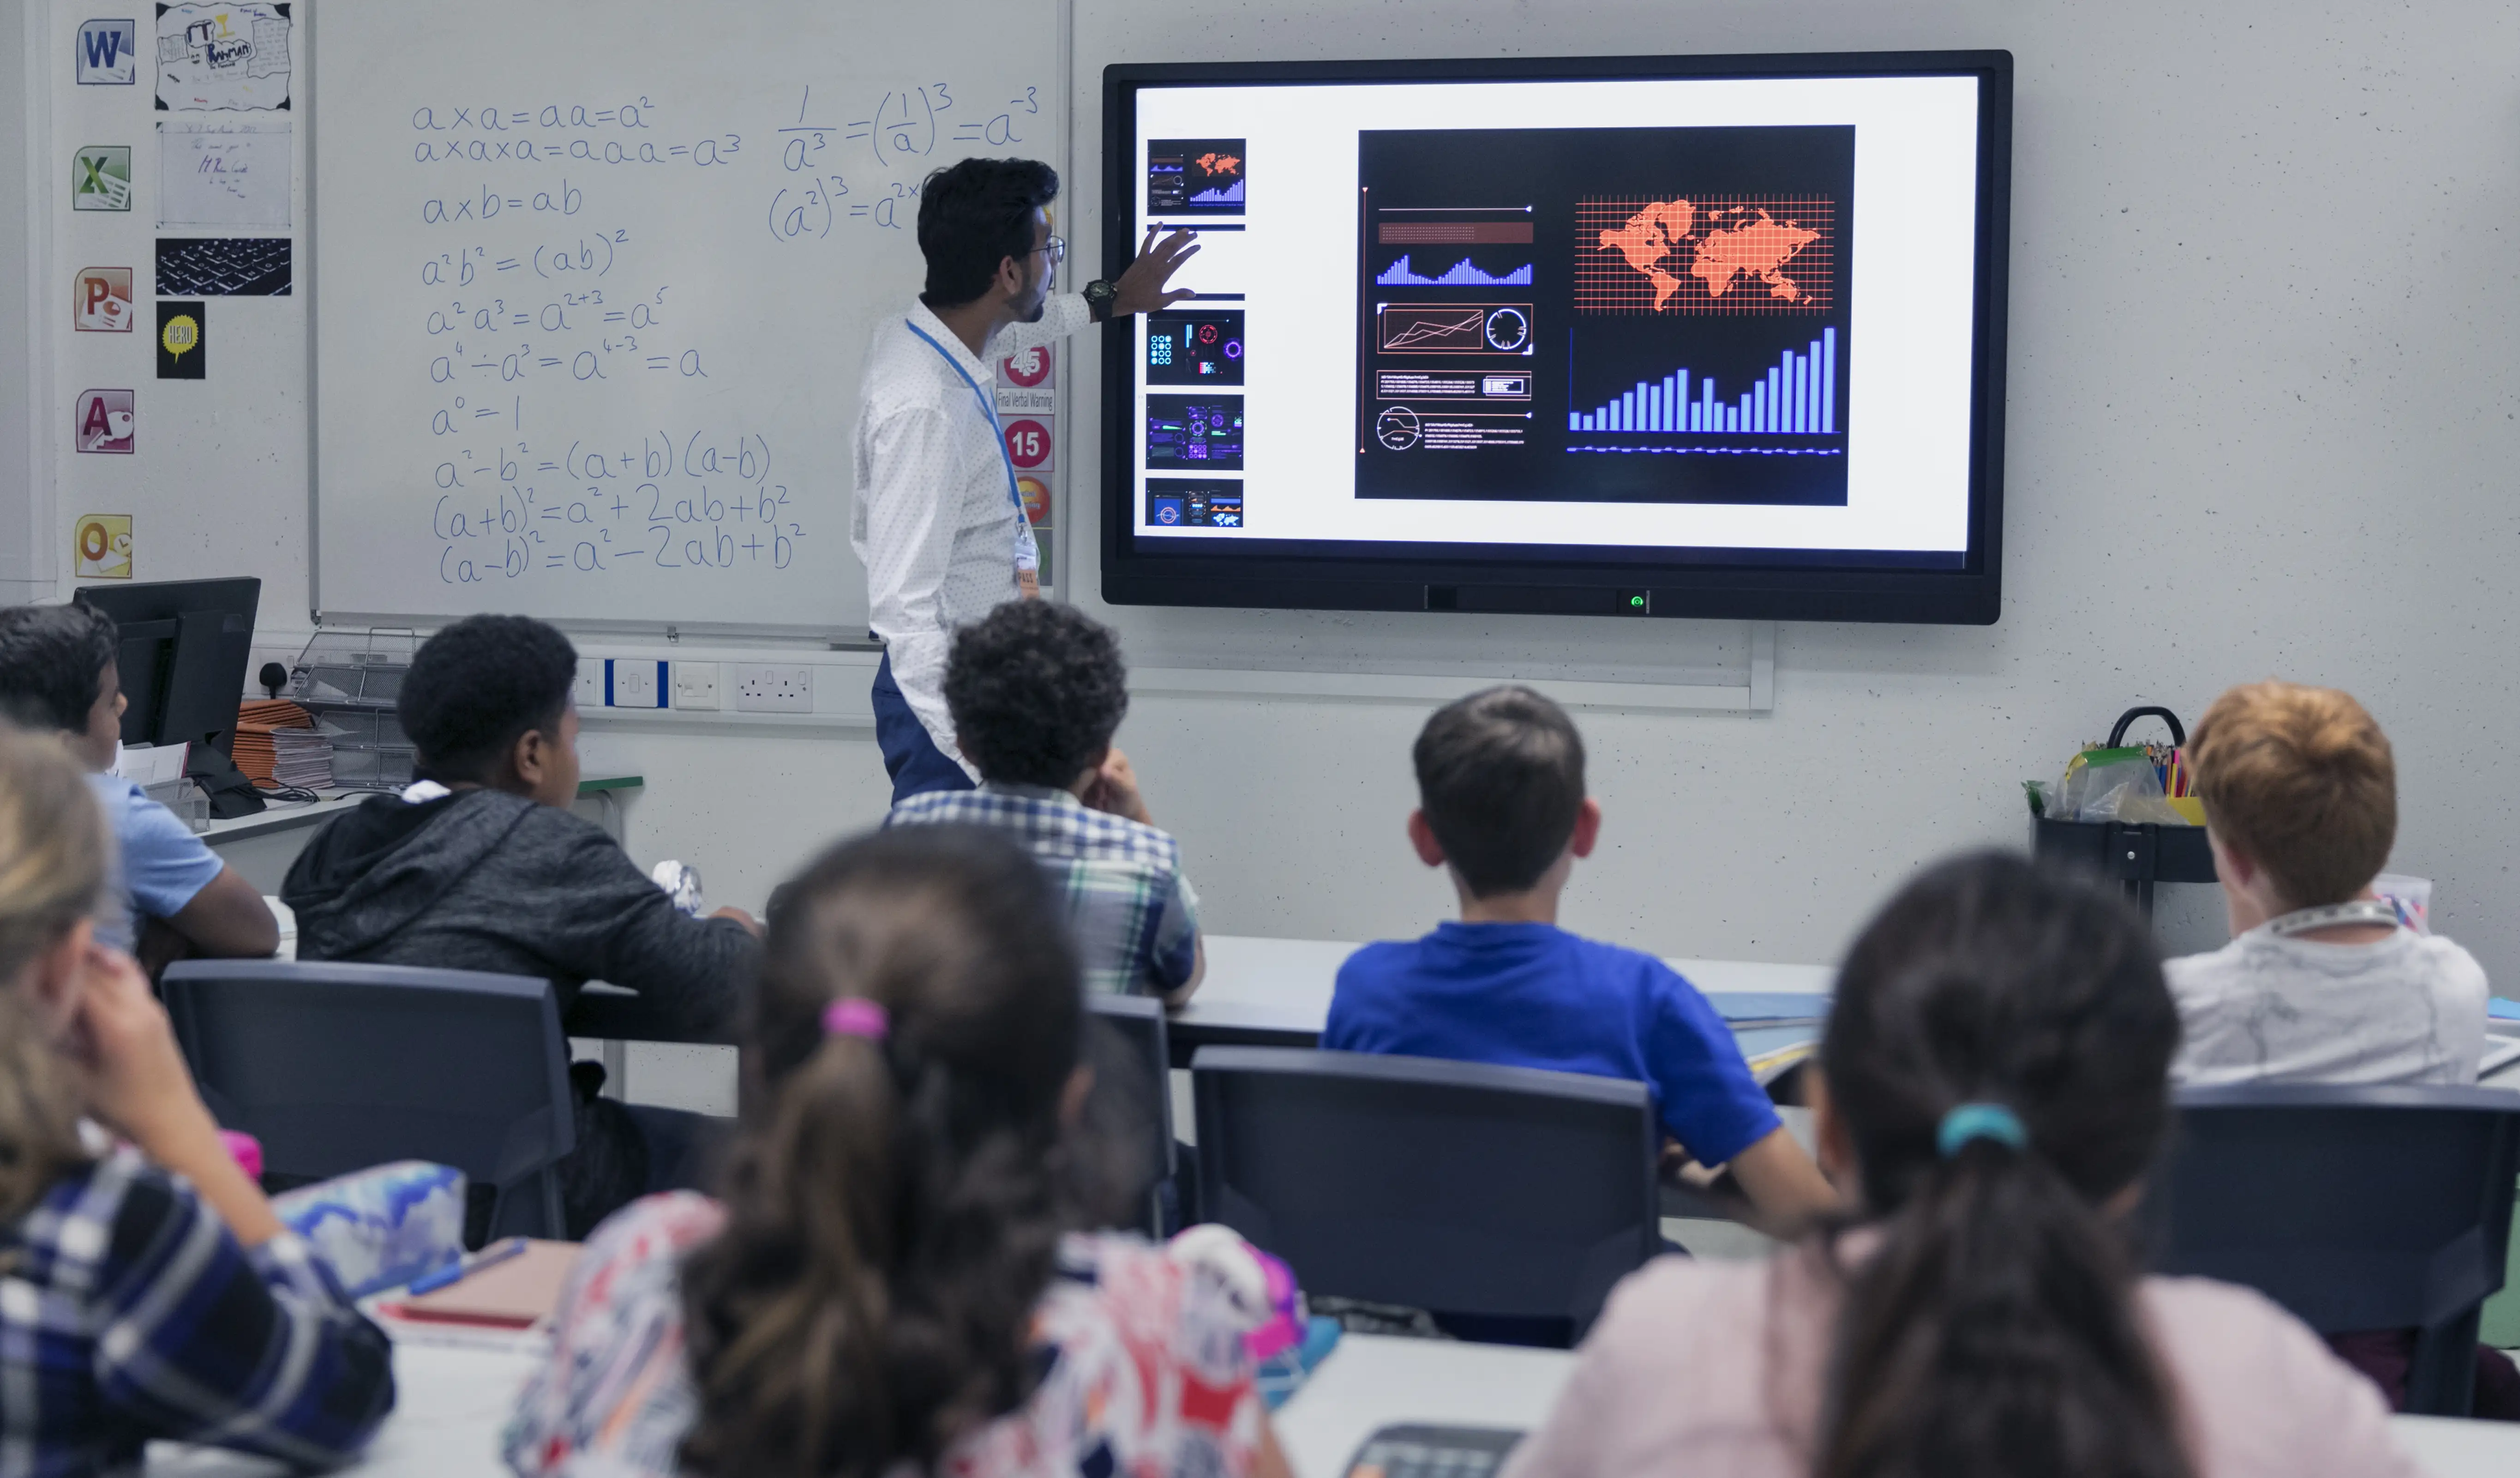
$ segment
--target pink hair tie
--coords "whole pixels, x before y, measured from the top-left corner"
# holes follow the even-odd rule
[[[844,998],[832,1002],[823,1014],[822,1022],[826,1035],[849,1035],[876,1042],[883,1041],[888,1035],[888,1016],[883,1007],[867,998]]]

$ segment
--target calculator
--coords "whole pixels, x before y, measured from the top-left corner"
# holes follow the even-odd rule
[[[1381,1427],[1364,1442],[1346,1468],[1346,1478],[1492,1478],[1525,1434],[1516,1430],[1462,1426],[1406,1424]]]

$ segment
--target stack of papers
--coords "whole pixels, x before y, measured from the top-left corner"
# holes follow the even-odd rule
[[[302,707],[284,700],[256,700],[241,702],[237,730],[230,756],[240,771],[252,781],[267,784],[274,780],[275,748],[272,737],[275,728],[309,728],[312,720]]]
[[[277,729],[272,732],[275,759],[273,778],[278,784],[312,790],[329,790],[334,784],[332,744],[328,738],[310,728],[302,729]]]
[[[273,699],[242,702],[237,733],[231,756],[240,771],[258,784],[299,786],[310,789],[328,788],[331,784],[331,749],[329,741],[315,731],[310,713],[294,702]]]
[[[146,788],[171,785],[183,778],[189,751],[189,743],[176,743],[161,746],[140,745],[119,745],[113,773]]]

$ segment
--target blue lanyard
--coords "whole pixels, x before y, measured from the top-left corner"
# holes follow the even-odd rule
[[[979,402],[992,427],[1005,466],[1010,496],[1020,519],[1025,516],[1015,471],[1007,446],[1003,427],[998,420],[993,402],[957,359],[931,336],[927,335],[913,322],[905,318],[905,326],[915,335],[930,345],[965,381]]]

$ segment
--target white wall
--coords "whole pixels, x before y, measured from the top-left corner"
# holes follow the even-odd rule
[[[1991,630],[1787,625],[1778,649],[1776,711],[1756,718],[1588,715],[1595,786],[1609,814],[1603,856],[1576,874],[1569,923],[1679,954],[1824,959],[1904,873],[1939,851],[2024,836],[2019,779],[2049,774],[2127,704],[2162,700],[2193,716],[2226,685],[2273,673],[2344,686],[2362,696],[2395,738],[2403,779],[2398,868],[2442,879],[2439,919],[2499,974],[2520,974],[2520,928],[2510,872],[2513,804],[2495,759],[2520,713],[2501,678],[2515,630],[2507,572],[2520,523],[2506,491],[2515,452],[2511,225],[2520,183],[2511,9],[2489,5],[1936,3],[1833,0],[1768,6],[1591,0],[1351,3],[1115,0],[1079,6],[1078,157],[1099,140],[1100,67],[1109,61],[2005,46],[2018,61],[2004,618]],[[1401,846],[1414,712],[1396,707],[1163,699],[1143,703],[1126,736],[1162,819],[1185,837],[1220,928],[1361,937],[1417,929],[1444,901]],[[1362,648],[1437,633],[1463,649],[1633,652],[1675,639],[1652,625],[1117,611],[1135,651],[1228,629],[1253,648],[1304,638]],[[2210,901],[2187,898],[2185,933],[2211,924]]]
[[[39,352],[30,338],[31,257],[36,234],[46,222],[41,198],[29,192],[30,162],[47,114],[46,94],[35,84],[28,45],[29,17],[25,0],[0,0],[0,605],[22,602],[36,592],[38,580],[50,578],[45,560],[51,520],[36,511],[31,388],[41,380],[33,371]]]
[[[2520,176],[2514,13],[2478,3],[2391,10],[2236,0],[2222,7],[1839,0],[1753,8],[1687,0],[1340,4],[1326,0],[1078,0],[1077,157],[1099,155],[1101,67],[1115,60],[2003,46],[2018,62],[2004,620],[1989,630],[1786,625],[1772,715],[1583,714],[1609,829],[1567,899],[1570,924],[1672,954],[1824,960],[1904,873],[1952,847],[2022,840],[2021,778],[2048,775],[2129,703],[2162,700],[2193,716],[2223,686],[2275,672],[2355,690],[2392,732],[2403,775],[2399,869],[2440,878],[2437,918],[2498,974],[2520,975],[2500,742],[2520,719],[2500,673],[2515,633],[2506,574],[2520,521],[2502,484],[2520,457],[2510,238]],[[1362,938],[1421,930],[1449,901],[1401,844],[1418,707],[1346,702],[1146,697],[1124,731],[1158,820],[1183,835],[1214,930]],[[884,786],[864,737],[709,737],[590,725],[590,760],[644,771],[651,787],[633,806],[634,851],[696,862],[720,900],[752,901],[821,839],[879,815]],[[1267,664],[1402,653],[1417,667],[1602,668],[1639,677],[1702,663],[1737,625],[1117,610],[1140,661],[1231,650]],[[263,424],[221,418],[228,448],[264,447],[264,504],[212,508],[152,560],[149,578],[249,571],[266,578],[267,630],[303,605],[303,425],[276,412]],[[1080,167],[1069,215],[1082,261],[1098,260],[1099,175]],[[2186,937],[2211,931],[2209,899],[2177,906]],[[1089,510],[1070,547],[1088,560],[1097,542]],[[1080,425],[1077,461],[1092,466],[1094,426]],[[1076,383],[1097,383],[1090,343]]]

